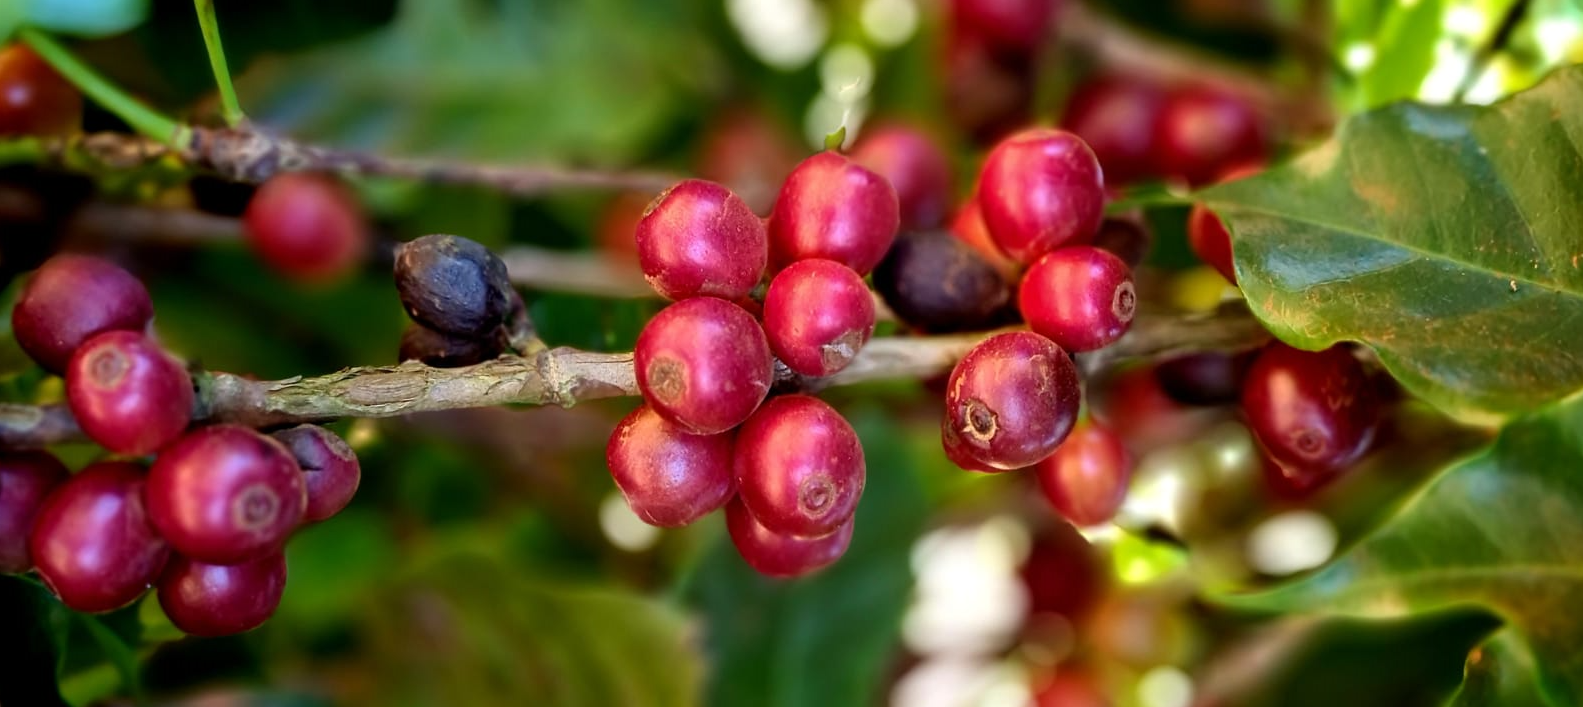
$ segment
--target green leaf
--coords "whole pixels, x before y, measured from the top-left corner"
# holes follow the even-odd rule
[[[1491,449],[1450,468],[1377,531],[1325,569],[1296,582],[1266,592],[1225,598],[1231,606],[1280,611],[1306,610],[1371,617],[1401,616],[1472,604],[1488,607],[1507,621],[1489,651],[1504,672],[1472,682],[1476,691],[1511,691],[1515,665],[1553,705],[1583,705],[1583,616],[1576,611],[1583,599],[1583,483],[1583,401],[1574,401],[1519,420],[1506,428]],[[1526,662],[1514,647],[1525,647],[1534,658]]]
[[[698,41],[704,19],[696,4],[646,3],[594,0],[569,3],[522,0],[404,0],[392,25],[366,38],[258,66],[239,78],[237,86],[254,119],[300,138],[389,154],[437,155],[494,161],[553,158],[608,164],[633,161],[668,124],[695,107],[683,94],[696,93],[708,79],[714,62],[708,42]]]
[[[747,567],[725,536],[702,563],[687,590],[690,601],[706,614],[708,640],[713,666],[709,704],[787,707],[874,704],[895,646],[912,579],[908,563],[911,546],[922,528],[928,509],[898,428],[874,407],[848,413],[864,444],[868,473],[851,546],[842,560],[810,578],[788,581],[766,579]]]
[[[368,678],[378,684],[380,697],[372,705],[494,704],[504,695],[520,696],[533,705],[565,707],[628,705],[635,707],[685,707],[696,704],[703,673],[698,654],[687,642],[687,620],[672,606],[619,588],[567,586],[549,583],[500,557],[498,552],[449,547],[389,587],[365,615],[366,635],[375,663]]]
[[[1414,97],[1435,63],[1435,48],[1442,35],[1443,0],[1420,0],[1413,4],[1394,3],[1373,43],[1375,59],[1358,83],[1364,107],[1375,107],[1394,101]]]
[[[1452,707],[1540,707],[1546,704],[1532,678],[1534,670],[1534,659],[1527,647],[1512,633],[1504,632],[1492,638],[1472,653],[1468,658],[1462,687],[1448,704]]]
[[[1583,246],[1576,229],[1583,220],[1583,67],[1556,72],[1538,87],[1490,107],[1436,107],[1400,103],[1348,120],[1331,141],[1290,164],[1259,176],[1215,187],[1200,195],[1231,227],[1239,282],[1254,313],[1280,338],[1303,348],[1319,349],[1341,340],[1359,340],[1371,346],[1396,379],[1443,410],[1458,413],[1502,414],[1534,409],[1583,387],[1583,272]]]
[[[139,661],[136,650],[103,621],[99,618],[91,615],[77,614],[77,618],[95,641],[119,677],[119,686],[127,689],[135,696],[141,699],[143,693]],[[105,695],[97,695],[96,699]]]

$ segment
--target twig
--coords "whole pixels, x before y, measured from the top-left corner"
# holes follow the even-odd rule
[[[193,417],[200,422],[231,422],[259,427],[350,418],[392,417],[423,412],[517,404],[571,406],[588,400],[639,395],[631,353],[597,353],[559,347],[530,357],[508,356],[465,368],[439,369],[412,362],[391,366],[351,368],[328,375],[259,382],[227,373],[201,373],[194,376],[199,391]],[[779,387],[812,390],[885,379],[925,379],[947,373],[957,360],[989,334],[980,333],[929,337],[884,337],[871,341],[848,368],[826,379],[805,379],[778,368]],[[1080,367],[1088,371],[1129,358],[1148,357],[1166,352],[1248,346],[1266,336],[1245,308],[1230,308],[1208,317],[1155,317],[1138,320],[1130,333],[1105,351],[1079,356]],[[82,439],[81,434],[63,406],[0,405],[0,447],[29,448]]]
[[[188,137],[173,147],[153,138],[114,133],[97,133],[67,138],[0,140],[0,163],[34,163],[77,172],[117,172],[144,169],[178,170],[209,174],[241,182],[258,183],[286,171],[327,171],[350,177],[392,177],[436,184],[477,185],[518,197],[565,189],[599,189],[659,192],[681,178],[662,172],[583,169],[546,165],[486,165],[457,161],[395,158],[309,145],[247,128],[217,129],[181,126],[180,131]]]

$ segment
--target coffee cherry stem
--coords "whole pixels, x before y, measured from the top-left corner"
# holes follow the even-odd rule
[[[603,353],[556,347],[526,357],[509,355],[467,367],[443,369],[412,362],[391,366],[356,367],[321,376],[258,381],[223,372],[195,372],[196,395],[194,422],[231,422],[253,427],[268,427],[351,418],[393,417],[421,412],[514,404],[571,406],[589,400],[639,395],[631,353]],[[1242,349],[1264,341],[1268,336],[1244,308],[1236,305],[1207,316],[1139,316],[1130,331],[1112,346],[1076,357],[1080,372],[1091,374],[1125,360],[1199,350]],[[774,388],[809,391],[879,380],[924,380],[944,374],[990,332],[951,335],[873,338],[845,369],[829,377],[805,378],[777,365]],[[65,406],[0,404],[0,448],[25,449],[84,439]]]

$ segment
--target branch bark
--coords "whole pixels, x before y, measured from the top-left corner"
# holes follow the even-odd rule
[[[530,357],[508,356],[465,368],[439,369],[412,362],[389,366],[351,368],[321,376],[259,382],[223,372],[194,374],[198,394],[193,417],[197,422],[229,422],[258,427],[329,421],[341,418],[383,418],[425,412],[506,405],[557,405],[567,407],[591,400],[639,395],[631,353],[599,353],[559,347]],[[1257,344],[1268,336],[1240,304],[1205,317],[1156,316],[1138,319],[1130,333],[1109,348],[1077,357],[1080,368],[1089,373],[1121,361],[1182,351],[1239,348]],[[807,378],[793,374],[777,363],[777,388],[811,391],[884,379],[926,379],[947,373],[963,355],[991,332],[940,336],[886,337],[872,340],[846,369],[828,378]],[[11,449],[40,447],[84,438],[64,405],[37,406],[0,404],[0,446]]]

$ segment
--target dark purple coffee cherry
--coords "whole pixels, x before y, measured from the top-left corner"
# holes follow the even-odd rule
[[[40,451],[16,451],[0,455],[0,574],[25,572],[33,566],[28,551],[28,537],[37,514],[49,493],[68,478],[68,470],[52,454]]]
[[[153,307],[147,290],[136,277],[112,262],[97,257],[67,253],[52,257],[36,271],[23,290],[12,312],[12,325],[18,344],[46,370],[63,374],[75,350],[95,335],[109,331],[145,332],[153,316]]]
[[[492,333],[479,337],[460,336],[443,333],[413,322],[403,333],[400,342],[399,358],[403,361],[416,360],[428,365],[439,368],[453,368],[473,365],[499,357],[507,348],[507,338],[503,327],[497,327]]]
[[[346,442],[332,431],[317,425],[306,424],[275,432],[271,436],[289,451],[304,476],[307,498],[303,519],[307,522],[323,521],[337,514],[350,503],[360,483],[360,465],[356,455]]]
[[[513,291],[504,262],[478,242],[452,235],[427,235],[406,243],[398,248],[395,264],[395,278],[397,289],[406,311],[413,320],[431,329],[457,336],[483,338],[505,322],[511,308]]]
[[[1120,218],[1107,218],[1102,223],[1091,245],[1116,255],[1130,269],[1135,268],[1145,260],[1152,244],[1152,237],[1146,228],[1133,220]]]
[[[140,597],[157,578],[168,557],[168,545],[149,523],[144,500],[145,475],[142,468],[126,462],[100,462],[85,468],[54,489],[36,516],[28,548],[40,577],[68,608],[87,613],[105,612],[125,606]]]
[[[612,433],[606,449],[607,466],[632,511],[647,524],[664,527],[683,527],[724,506],[735,494],[732,466],[734,436],[730,433],[695,435],[668,421],[645,405],[635,410],[620,422]]]
[[[1074,134],[1052,129],[1028,129],[1002,140],[984,160],[977,197],[986,226],[1000,249],[1019,262],[1028,263],[1058,248],[1091,242],[1101,222],[1106,197],[1102,172],[1092,151]]]
[[[797,394],[770,399],[743,426],[738,433],[734,467],[739,496],[758,521],[774,533],[803,537],[820,537],[835,531],[854,514],[866,480],[863,449],[855,432],[839,412],[815,397]]]
[[[286,580],[286,563],[283,553],[275,552],[244,563],[229,565],[206,564],[180,555],[173,556],[159,581],[157,590],[160,607],[177,628],[190,635],[210,637],[242,633],[257,627],[274,614],[282,597]]]
[[[663,417],[697,434],[713,434],[727,431],[746,420],[766,397],[773,377],[773,361],[764,332],[757,321],[741,307],[717,298],[701,297],[676,302],[653,317],[639,335],[634,353],[637,382],[644,399]]]
[[[195,560],[215,564],[240,564],[278,551],[303,518],[307,502],[306,479],[289,452],[282,444],[249,428],[229,423],[195,430],[161,452],[150,472],[146,491],[149,519],[177,552]]]
[[[109,331],[96,336],[77,349],[66,371],[66,389],[69,406],[80,427],[92,439],[110,451],[130,455],[147,454],[163,447],[179,437],[190,421],[194,398],[192,382],[184,367],[155,343],[140,333],[128,331]]]
[[[764,223],[746,204],[726,187],[710,181],[690,179],[676,184],[652,202],[638,223],[635,236],[639,263],[650,285],[662,296],[674,300],[700,296],[711,296],[732,300],[744,298],[758,285],[767,264],[768,244]]]
[[[849,517],[834,531],[821,537],[809,538],[778,534],[768,529],[751,514],[741,500],[737,499],[726,506],[727,529],[732,541],[742,558],[761,575],[778,578],[789,578],[807,575],[832,564],[844,554],[849,546],[854,527],[854,519]]]
[[[793,263],[776,275],[769,285],[763,306],[763,324],[768,341],[774,354],[793,371],[808,376],[828,376],[846,367],[868,341],[875,327],[876,313],[872,295],[858,274],[845,266],[830,260],[810,259]]]
[[[771,267],[777,270],[798,260],[820,258],[837,261],[862,275],[868,274],[883,257],[896,235],[900,217],[896,192],[884,178],[837,153],[827,151],[810,156],[796,167],[783,184],[768,223]]]
[[[1174,400],[1190,405],[1211,406],[1235,403],[1240,397],[1244,379],[1256,352],[1201,351],[1174,356],[1159,363],[1153,370],[1161,389]]]
[[[1077,426],[1052,456],[1038,463],[1034,468],[1045,496],[1059,513],[1075,525],[1088,526],[1108,522],[1123,504],[1132,472],[1133,462],[1120,437],[1108,428],[1091,420]]]
[[[947,383],[945,423],[959,435],[963,449],[984,465],[1002,469],[1013,469],[1029,466],[1049,457],[1072,430],[1082,400],[1076,368],[1067,354],[1051,340],[1031,332],[1011,332],[992,336],[974,347],[954,368]]]
[[[1136,293],[1131,274],[1125,263],[1109,252],[1090,246],[1075,246],[1057,250],[1042,257],[1029,268],[1020,286],[1018,295],[1019,309],[1032,330],[1049,338],[1066,350],[1074,352],[1092,351],[1106,346],[1120,338],[1130,327],[1137,306]]]
[[[892,311],[904,322],[923,331],[942,332],[981,330],[993,325],[1010,301],[1012,288],[997,268],[961,239],[941,230],[902,233],[873,274],[874,285]]]
[[[1273,341],[1257,356],[1244,381],[1242,404],[1249,426],[1270,458],[1301,487],[1317,486],[1353,464],[1368,451],[1382,417],[1372,380],[1363,366],[1343,344],[1318,352],[1304,351]]]

